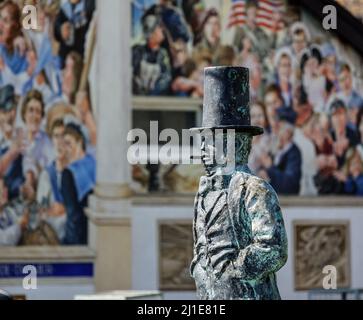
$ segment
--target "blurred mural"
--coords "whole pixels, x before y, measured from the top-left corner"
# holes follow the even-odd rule
[[[87,81],[95,34],[92,22],[95,5],[95,0],[34,0],[14,1],[0,1],[0,209],[0,246],[33,245],[87,245],[87,220],[84,210],[95,183],[95,165],[96,125],[90,101]],[[22,10],[25,5],[36,5],[38,29],[25,30],[22,26]]]
[[[308,196],[329,195],[340,195],[363,196],[363,101],[360,91],[359,72],[347,57],[344,47],[337,47],[330,34],[321,28],[319,34],[308,25],[302,22],[300,9],[289,5],[288,1],[278,0],[184,0],[134,0],[133,5],[133,42],[132,46],[133,62],[133,94],[137,96],[203,98],[203,69],[208,66],[223,65],[237,65],[250,68],[251,115],[253,124],[265,128],[266,134],[255,139],[249,167],[258,175],[268,180],[279,194]],[[144,182],[141,192],[176,190],[180,192],[193,193],[198,182],[194,169],[188,172],[188,168],[183,168],[183,174],[176,173],[171,189],[165,188],[165,171],[169,175],[180,166],[165,169],[153,166],[134,167],[134,180]],[[191,181],[185,189],[178,187],[185,180]]]
[[[329,194],[363,196],[363,100],[359,89],[361,71],[347,57],[344,46],[337,46],[328,33],[323,32],[324,38],[302,22],[299,10],[283,0],[236,1],[228,0],[133,0],[132,5],[132,89],[135,97],[184,98],[185,104],[203,97],[203,68],[214,65],[238,65],[250,68],[251,115],[253,124],[265,127],[266,135],[255,139],[249,167],[256,173],[269,181],[280,195],[316,196]],[[95,152],[97,132],[95,114],[88,82],[95,41],[95,0],[2,0],[0,7],[0,246],[33,245],[85,245],[87,241],[87,220],[84,210],[95,185],[96,167]],[[132,167],[134,189],[142,193],[158,192],[192,194],[197,190],[200,175],[204,173],[201,166],[181,165],[150,165]],[[141,112],[134,114],[134,126],[138,127],[152,120],[158,120],[161,127],[174,127],[178,130],[195,126],[201,117],[190,112],[171,112],[166,115],[161,108],[157,113]],[[27,4],[37,5],[38,30],[22,29],[22,7]]]

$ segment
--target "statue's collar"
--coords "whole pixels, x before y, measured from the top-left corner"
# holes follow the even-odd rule
[[[216,174],[208,176],[202,176],[200,182],[199,194],[205,194],[206,192],[213,191],[218,191],[228,189],[231,179],[239,172],[251,173],[250,169],[249,169],[248,165],[238,165],[232,173],[232,174],[228,175],[224,175]]]
[[[251,174],[251,171],[247,164],[242,164],[244,165],[237,165],[235,170],[233,174],[233,175],[239,172],[243,172],[246,173]]]

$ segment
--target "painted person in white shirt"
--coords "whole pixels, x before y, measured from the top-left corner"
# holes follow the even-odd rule
[[[312,119],[308,121],[301,126],[295,128],[293,140],[297,147],[301,150],[302,162],[302,170],[300,186],[300,196],[317,196],[317,189],[314,183],[314,176],[318,173],[317,163],[316,158],[317,160],[316,150],[314,144],[310,138],[309,140],[310,133],[312,129]]]
[[[315,46],[304,52],[301,61],[302,83],[307,93],[310,104],[314,107],[314,112],[325,112],[326,98],[327,98],[326,85],[327,81],[325,77],[322,73],[322,55],[319,47]]]
[[[54,151],[50,140],[45,132],[41,130],[41,123],[44,116],[44,104],[41,93],[36,90],[30,90],[24,99],[21,112],[22,119],[25,125],[25,142],[26,148],[24,153],[23,166],[24,177],[26,181],[23,187],[23,192],[25,192],[29,198],[35,198],[35,192],[37,181],[41,171],[49,165],[54,159]]]
[[[292,57],[292,66],[294,70],[299,69],[302,55],[304,52],[308,47],[311,40],[311,36],[309,31],[307,27],[304,23],[300,22],[296,22],[291,26],[290,30],[291,44],[289,47]]]
[[[65,148],[64,137],[65,125],[63,119],[56,119],[51,126],[49,134],[51,136],[57,158],[47,167],[43,170],[39,178],[37,193],[37,202],[46,205],[45,219],[53,228],[57,233],[59,239],[63,239],[65,234],[66,212],[63,197],[61,193],[61,182],[62,172],[68,163],[68,159],[66,155]]]

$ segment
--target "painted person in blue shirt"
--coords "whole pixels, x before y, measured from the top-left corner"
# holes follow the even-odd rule
[[[345,192],[349,194],[359,196],[363,196],[363,160],[362,156],[357,148],[350,151],[347,157],[347,176],[345,180]]]
[[[333,140],[333,145],[334,153],[337,159],[338,163],[338,168],[342,168],[345,162],[346,158],[346,154],[349,148],[355,148],[359,142],[359,135],[357,131],[352,129],[349,125],[348,116],[348,110],[346,104],[340,99],[335,99],[331,104],[329,110],[330,114],[331,130],[331,136]]]
[[[348,126],[351,130],[355,131],[357,126],[356,120],[359,112],[363,107],[363,99],[359,93],[354,89],[354,85],[353,76],[351,68],[348,64],[344,64],[340,67],[338,79],[341,91],[339,93],[337,97],[343,101],[346,107],[348,120]]]
[[[32,79],[38,74],[40,70],[36,70],[38,65],[44,62],[37,59],[45,60],[43,56],[37,56],[31,48],[30,43],[26,38],[22,32],[21,23],[21,14],[20,7],[13,1],[6,0],[0,6],[0,86],[4,86],[9,84],[13,85],[17,94],[24,95],[31,87]]]
[[[25,181],[22,164],[23,162],[23,139],[20,131],[15,129],[16,109],[16,101],[14,89],[10,84],[0,89],[0,174],[3,178],[8,191],[9,201],[19,196],[21,186],[22,186]]]
[[[67,218],[65,230],[65,236],[63,240],[63,245],[86,245],[88,240],[88,222],[84,210],[88,204],[88,199],[94,188],[96,177],[96,163],[94,157],[86,153],[86,139],[83,133],[80,125],[74,123],[70,123],[65,126],[64,139],[66,153],[69,163],[62,174],[61,188],[65,209],[66,207]]]
[[[21,50],[21,48],[16,45],[16,39],[21,36],[21,26],[20,22],[21,18],[21,13],[19,8],[17,4],[12,1],[7,0],[2,2],[0,6],[0,58],[2,62],[5,66],[9,67],[13,74],[18,74],[24,72],[28,68],[28,63],[26,59],[25,50]]]
[[[55,155],[55,160],[48,166],[44,169],[39,178],[37,193],[37,202],[46,206],[46,220],[53,228],[57,233],[58,239],[62,240],[65,234],[66,214],[62,193],[61,186],[62,173],[67,164],[67,159],[65,150],[64,137],[65,125],[63,119],[56,119],[51,125],[49,132],[54,147]]]

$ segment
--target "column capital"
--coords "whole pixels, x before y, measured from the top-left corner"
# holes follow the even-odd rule
[[[134,194],[133,190],[131,189],[127,183],[123,184],[105,183],[97,183],[94,190],[96,196],[102,199],[114,200],[119,199],[126,199],[131,198]]]

